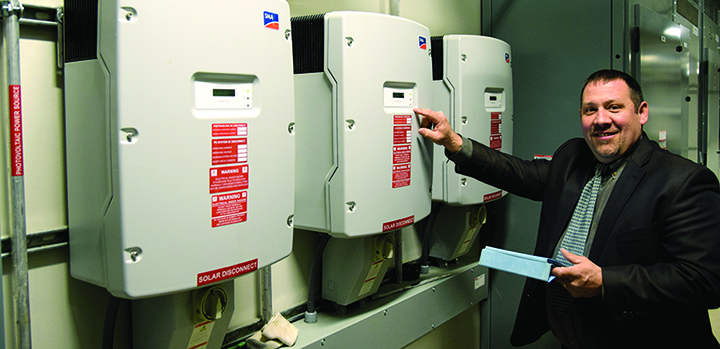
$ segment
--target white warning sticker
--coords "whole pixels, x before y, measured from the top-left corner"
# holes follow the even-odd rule
[[[378,275],[384,261],[385,260],[381,260],[374,263],[371,268],[359,293],[359,297],[371,291],[374,284],[377,279],[377,275]]]
[[[207,348],[208,342],[214,325],[214,321],[207,321],[195,325],[193,329],[191,337],[187,347],[187,349],[203,349]]]
[[[478,229],[478,225],[469,230],[462,244],[460,249],[459,254],[463,254],[468,249],[477,229]]]
[[[485,285],[485,280],[486,274],[482,273],[484,274],[482,274],[474,279],[474,287],[476,290],[481,287]]]

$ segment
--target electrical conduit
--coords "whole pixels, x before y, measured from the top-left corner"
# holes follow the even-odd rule
[[[13,288],[13,298],[15,306],[15,322],[17,338],[16,342],[17,348],[31,349],[28,274],[27,245],[24,188],[21,95],[20,82],[19,31],[19,18],[23,8],[17,0],[2,1],[4,29],[4,39],[6,47],[7,70],[7,79],[9,90],[9,123],[5,132],[10,150],[10,176],[9,180],[11,204],[11,225],[12,256],[14,277]]]

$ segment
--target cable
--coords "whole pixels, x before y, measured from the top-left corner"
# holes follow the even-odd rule
[[[323,234],[318,245],[312,267],[308,284],[308,293],[307,310],[305,314],[305,323],[313,323],[317,322],[317,314],[315,310],[315,300],[316,296],[315,293],[318,281],[321,277],[322,259],[324,250],[331,237],[329,234]]]
[[[112,349],[114,345],[114,335],[117,316],[120,302],[120,298],[111,295],[108,301],[103,331],[102,344],[102,349]]]
[[[420,262],[421,274],[427,274],[429,270],[430,239],[432,227],[434,224],[435,219],[443,204],[438,202],[434,203],[424,231],[423,242],[422,254]]]

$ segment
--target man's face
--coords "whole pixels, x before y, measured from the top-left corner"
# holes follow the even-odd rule
[[[606,83],[602,81],[594,82],[587,85],[582,96],[582,103],[580,111],[583,134],[586,141],[592,150],[596,158],[602,163],[609,163],[621,157],[639,138],[642,133],[642,126],[648,121],[648,106],[645,101],[636,109],[630,97],[630,89],[623,80],[614,80]]]

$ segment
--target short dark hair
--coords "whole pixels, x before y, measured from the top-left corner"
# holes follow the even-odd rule
[[[620,71],[608,69],[604,69],[595,72],[586,79],[581,92],[581,104],[582,102],[582,96],[584,93],[586,87],[591,83],[601,82],[605,83],[616,80],[623,80],[629,88],[630,92],[630,96],[637,113],[641,104],[644,100],[643,94],[639,83],[630,75]]]

